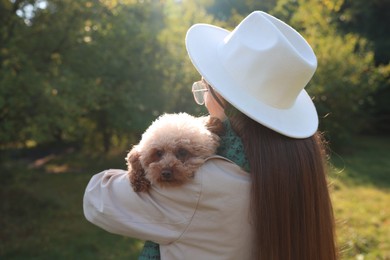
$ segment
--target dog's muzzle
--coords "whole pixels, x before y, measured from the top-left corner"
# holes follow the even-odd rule
[[[172,171],[168,169],[164,169],[163,171],[162,169],[161,176],[164,181],[169,181],[173,179],[173,173]]]

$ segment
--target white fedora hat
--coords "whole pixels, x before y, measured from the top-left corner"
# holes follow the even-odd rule
[[[216,89],[226,100],[239,110],[251,118],[271,129],[284,135],[295,138],[305,138],[314,134],[318,127],[318,116],[314,104],[304,88],[312,77],[317,67],[317,59],[312,49],[303,37],[289,25],[266,13],[259,11],[255,11],[248,16],[231,32],[209,24],[195,24],[188,31],[186,37],[186,47],[191,60],[198,71],[212,87]]]

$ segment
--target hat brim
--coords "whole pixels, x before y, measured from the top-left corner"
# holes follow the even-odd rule
[[[210,85],[217,90],[220,95],[231,104],[249,117],[263,125],[281,134],[294,138],[306,138],[314,134],[318,127],[318,117],[316,109],[310,97],[306,91],[302,90],[298,96],[293,106],[287,109],[279,109],[268,105],[256,99],[252,96],[240,89],[240,84],[234,80],[224,68],[218,54],[218,47],[223,43],[224,39],[230,32],[222,28],[207,24],[194,24],[188,31],[186,37],[186,47],[190,58],[194,66]]]

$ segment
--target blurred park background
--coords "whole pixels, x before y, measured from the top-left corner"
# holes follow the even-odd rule
[[[85,186],[92,175],[107,168],[126,168],[124,158],[131,145],[137,143],[141,134],[154,118],[165,112],[186,112],[196,115],[206,114],[204,108],[195,105],[190,89],[193,81],[198,80],[199,76],[187,57],[184,42],[186,30],[194,23],[211,23],[231,30],[252,10],[262,10],[272,14],[293,26],[304,36],[313,48],[318,58],[318,70],[306,89],[316,104],[320,118],[320,127],[329,142],[329,177],[337,222],[337,233],[342,259],[390,259],[390,4],[389,0],[162,0],[0,0],[0,259],[135,259],[142,245],[141,241],[109,234],[91,225],[84,219],[82,211],[82,198]]]

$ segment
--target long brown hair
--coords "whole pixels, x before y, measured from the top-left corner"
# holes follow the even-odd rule
[[[255,232],[254,243],[254,259],[281,260],[332,260],[338,258],[335,242],[333,209],[329,195],[325,169],[324,151],[320,134],[316,134],[306,139],[294,139],[281,135],[238,112],[229,117],[233,128],[242,139],[245,148],[245,152],[250,164],[252,181],[251,194],[251,214]]]

